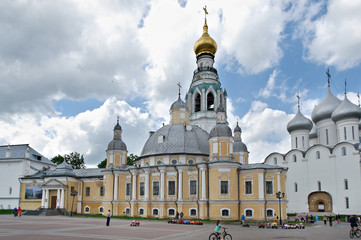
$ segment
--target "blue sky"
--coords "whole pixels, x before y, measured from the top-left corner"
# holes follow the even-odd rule
[[[344,82],[346,77],[348,98],[357,105],[357,94],[361,89],[361,29],[361,1],[344,0],[336,1],[293,1],[289,0],[275,1],[254,0],[246,1],[175,1],[169,0],[147,1],[69,1],[1,1],[0,10],[0,33],[3,37],[0,41],[0,133],[0,145],[27,143],[49,158],[74,151],[84,154],[87,166],[94,166],[105,158],[105,151],[118,115],[123,129],[123,138],[130,153],[140,154],[143,145],[147,139],[148,131],[155,130],[169,121],[169,107],[177,98],[177,83],[181,82],[183,99],[191,81],[193,72],[196,67],[193,45],[201,35],[204,18],[203,7],[207,4],[209,33],[217,43],[216,65],[222,86],[228,93],[228,122],[233,129],[238,119],[243,132],[242,137],[249,149],[251,162],[262,162],[271,151],[287,152],[290,147],[290,138],[286,129],[287,122],[292,118],[297,108],[296,92],[301,94],[301,111],[309,117],[314,106],[325,96],[327,89],[326,68],[331,69],[331,91],[343,100]]]

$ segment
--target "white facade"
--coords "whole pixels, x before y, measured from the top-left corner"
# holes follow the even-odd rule
[[[23,177],[27,175],[32,175],[36,173],[44,168],[48,168],[55,169],[56,165],[52,163],[46,158],[37,152],[26,144],[22,145],[18,145],[0,146],[0,174],[1,178],[0,185],[0,209],[12,209],[19,206],[20,186],[19,178]]]
[[[312,116],[314,123],[317,127],[312,129],[313,133],[309,134],[311,128],[306,128],[305,120],[300,118],[291,120],[288,126],[291,137],[291,150],[285,154],[276,153],[272,153],[266,157],[265,163],[289,168],[287,175],[286,185],[288,200],[287,213],[327,212],[337,214],[361,214],[361,193],[359,189],[361,182],[360,147],[360,135],[359,122],[361,114],[361,109],[348,101],[346,96],[345,99],[332,109],[325,100],[321,102],[322,106],[316,106]],[[330,91],[326,98],[334,97]],[[308,138],[310,134],[314,136],[316,130],[317,137]],[[325,109],[329,111],[328,115]],[[296,137],[298,142],[296,145]]]

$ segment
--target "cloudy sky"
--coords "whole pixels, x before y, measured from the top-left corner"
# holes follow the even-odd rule
[[[209,1],[189,0],[158,0],[154,1],[136,0],[58,0],[51,1],[1,0],[0,7],[0,145],[28,143],[48,158],[74,151],[84,154],[86,165],[91,168],[104,159],[107,145],[112,138],[113,130],[118,114],[123,131],[123,137],[129,152],[139,155],[150,131],[158,129],[163,123],[169,123],[169,106],[177,99],[178,81],[183,86],[181,90],[183,98],[188,89],[196,66],[193,45],[201,35],[204,18],[203,6],[207,4],[209,33],[217,42],[216,64],[222,85],[228,91],[228,121],[233,130],[238,118],[244,142],[248,145],[251,162],[262,162],[267,155],[273,151],[286,152],[290,149],[290,138],[285,126],[297,110],[297,91],[301,96],[301,112],[310,117],[313,108],[327,93],[327,78],[325,72],[329,66],[331,74],[331,91],[343,100],[346,78],[348,98],[358,105],[357,92],[361,91],[361,0],[355,0],[278,0]]]

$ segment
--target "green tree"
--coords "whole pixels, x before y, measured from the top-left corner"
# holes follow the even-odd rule
[[[131,153],[128,157],[127,155],[127,165],[134,165],[135,161],[138,157],[138,156]]]
[[[107,159],[105,159],[97,165],[99,169],[100,168],[106,168]]]
[[[73,152],[69,154],[65,154],[64,157],[65,161],[73,167],[73,169],[83,169],[85,168],[85,164],[83,155],[79,155],[81,154],[77,152]]]
[[[62,163],[63,163],[64,159],[64,157],[59,154],[58,155],[52,158],[51,159],[52,162],[58,165]]]

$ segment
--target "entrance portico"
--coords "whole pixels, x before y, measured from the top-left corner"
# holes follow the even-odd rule
[[[54,206],[57,208],[64,208],[65,198],[64,200],[65,192],[66,188],[67,190],[67,185],[66,185],[55,179],[52,179],[42,185],[42,196],[41,207],[44,208],[54,208]],[[54,204],[54,201],[56,201],[56,204]]]

